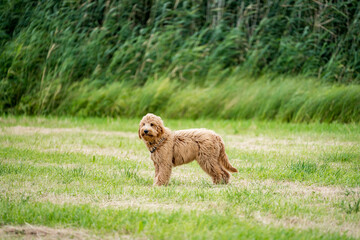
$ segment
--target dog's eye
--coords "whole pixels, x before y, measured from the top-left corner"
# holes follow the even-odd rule
[[[154,126],[154,124],[152,123],[149,125]]]
[[[145,123],[143,123],[143,126],[145,126]]]

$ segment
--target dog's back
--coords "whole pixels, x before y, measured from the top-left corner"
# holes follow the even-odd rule
[[[206,129],[188,129],[186,130],[182,130],[174,131],[174,151],[175,165],[179,165],[190,162],[196,159],[199,160],[199,154],[208,153],[212,156],[219,156],[220,154],[221,144],[218,140],[219,136],[213,131]]]
[[[218,136],[214,131],[203,128],[199,128],[197,129],[192,129],[180,130],[174,131],[174,134],[175,138],[183,138],[185,137],[193,140],[198,142],[201,141],[205,141],[213,138],[216,136]]]
[[[173,163],[175,166],[180,165],[191,162],[196,159],[198,161],[204,161],[204,159],[208,159],[210,161],[216,161],[220,163],[226,169],[232,172],[237,172],[237,170],[231,165],[225,152],[225,147],[223,139],[217,134],[214,131],[206,129],[189,129],[187,130],[182,130],[174,131],[174,154]]]

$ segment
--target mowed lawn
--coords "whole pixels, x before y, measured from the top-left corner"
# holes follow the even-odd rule
[[[211,120],[165,120],[165,124],[172,129],[209,128],[223,136],[230,161],[240,172],[231,176],[231,185],[213,185],[210,178],[201,169],[196,162],[174,168],[169,187],[152,187],[154,171],[147,149],[137,134],[139,119],[24,117],[2,116],[0,120],[0,238],[21,238],[25,237],[89,239],[301,239],[345,239],[360,238],[360,124],[320,124]]]

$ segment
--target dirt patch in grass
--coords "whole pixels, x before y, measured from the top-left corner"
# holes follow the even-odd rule
[[[28,224],[21,226],[2,226],[0,229],[0,238],[3,239],[34,239],[102,239],[84,230],[65,229],[57,228],[51,228],[43,226],[33,226]]]

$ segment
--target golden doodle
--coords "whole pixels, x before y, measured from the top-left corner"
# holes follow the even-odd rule
[[[149,113],[143,117],[140,123],[138,132],[139,138],[143,140],[151,154],[151,158],[154,164],[155,170],[154,186],[167,185],[170,179],[172,168],[184,164],[189,163],[196,160],[204,171],[211,176],[214,184],[228,183],[230,178],[230,172],[237,172],[237,169],[231,165],[225,152],[225,146],[222,138],[213,131],[205,129],[195,129],[172,131],[165,126],[161,118],[153,114]]]

